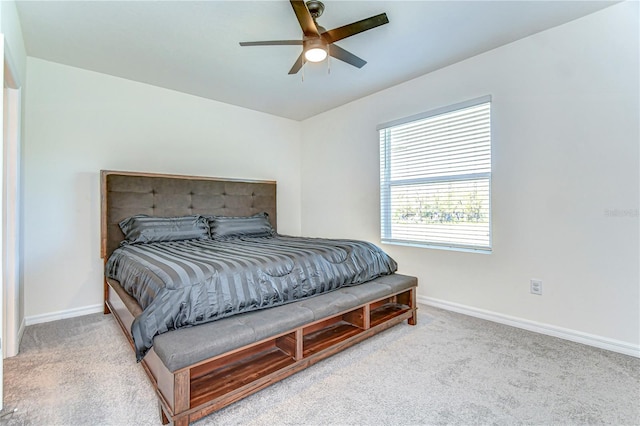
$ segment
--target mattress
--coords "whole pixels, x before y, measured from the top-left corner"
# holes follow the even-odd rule
[[[107,262],[105,272],[107,277],[117,280],[127,292],[137,300],[144,310],[133,322],[131,331],[138,361],[152,346],[154,337],[167,331],[209,322],[238,314],[286,304],[349,286],[357,285],[396,271],[397,263],[377,246],[365,241],[276,236],[255,238],[246,237],[223,241],[205,239],[125,245],[115,250]]]

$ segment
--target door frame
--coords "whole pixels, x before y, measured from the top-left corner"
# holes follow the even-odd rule
[[[0,248],[2,291],[0,297],[0,320],[2,324],[0,331],[2,338],[2,358],[14,356],[18,353],[21,332],[24,328],[20,320],[20,218],[21,208],[20,185],[22,99],[22,83],[13,61],[9,48],[4,37],[0,35],[0,41],[4,60],[2,69],[3,93],[2,113],[3,121],[2,144],[2,156],[0,176],[0,186],[2,190],[2,197],[0,203],[0,211],[2,215],[2,227],[0,231],[0,237],[2,244]]]

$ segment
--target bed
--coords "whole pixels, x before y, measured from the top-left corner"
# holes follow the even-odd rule
[[[276,183],[272,181],[253,181],[131,172],[101,171],[101,255],[105,263],[104,312],[113,314],[155,389],[158,397],[160,418],[163,424],[186,425],[390,327],[406,321],[411,325],[416,325],[416,278],[395,273],[395,262],[368,243],[337,240],[338,251],[324,246],[325,239],[303,239],[277,235]],[[213,259],[224,259],[226,251],[251,250],[263,275],[266,259],[271,260],[292,244],[301,245],[306,253],[321,250],[325,263],[336,267],[345,263],[340,253],[362,253],[375,258],[376,268],[355,277],[338,277],[347,284],[337,285],[321,276],[303,281],[314,285],[283,287],[286,277],[302,273],[291,269],[274,271],[250,280],[268,283],[270,291],[258,296],[251,291],[250,302],[218,303],[213,311],[193,313],[191,308],[185,310],[185,299],[198,299],[190,293],[180,299],[166,297],[167,301],[158,311],[180,305],[169,319],[148,318],[151,307],[160,297],[148,301],[129,284],[131,277],[139,277],[140,270],[125,276],[113,273],[115,258],[138,257],[159,257],[160,249],[185,253],[185,257],[200,263],[206,257],[203,250],[213,250]],[[167,243],[147,241],[143,244],[123,244],[122,221],[137,218],[205,218],[208,224],[220,223],[219,235],[225,236],[226,224],[253,221],[272,230],[268,235],[252,235],[247,238],[222,238],[213,242],[206,238]],[[158,275],[171,275],[175,271],[154,270],[155,266],[143,266]],[[236,289],[247,288],[245,280],[239,280]],[[223,307],[236,304],[240,307],[236,312]],[[143,340],[139,332],[148,328],[153,325]],[[233,257],[227,264],[243,263]],[[170,284],[172,297],[179,293]],[[311,261],[305,258],[300,262],[310,266]],[[327,291],[315,291],[320,287]]]

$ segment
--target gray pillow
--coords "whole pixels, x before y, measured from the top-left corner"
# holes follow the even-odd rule
[[[125,236],[125,243],[131,244],[170,241],[176,241],[192,239],[209,239],[208,226],[205,218],[197,215],[178,217],[155,217],[143,215],[136,215],[123,220],[118,224]]]
[[[264,237],[273,236],[275,232],[269,221],[267,213],[263,212],[252,216],[244,217],[236,217],[212,216],[208,218],[211,238],[215,240],[221,240],[242,237]]]

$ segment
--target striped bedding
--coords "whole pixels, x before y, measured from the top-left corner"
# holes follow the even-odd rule
[[[117,280],[138,302],[144,310],[132,323],[132,333],[138,362],[152,346],[154,336],[172,329],[208,322],[240,313],[281,305],[342,287],[363,283],[383,275],[391,274],[397,270],[396,262],[375,245],[364,241],[292,237],[276,235],[271,237],[243,238],[221,241],[209,239],[125,245],[114,251],[106,265],[106,277]]]

